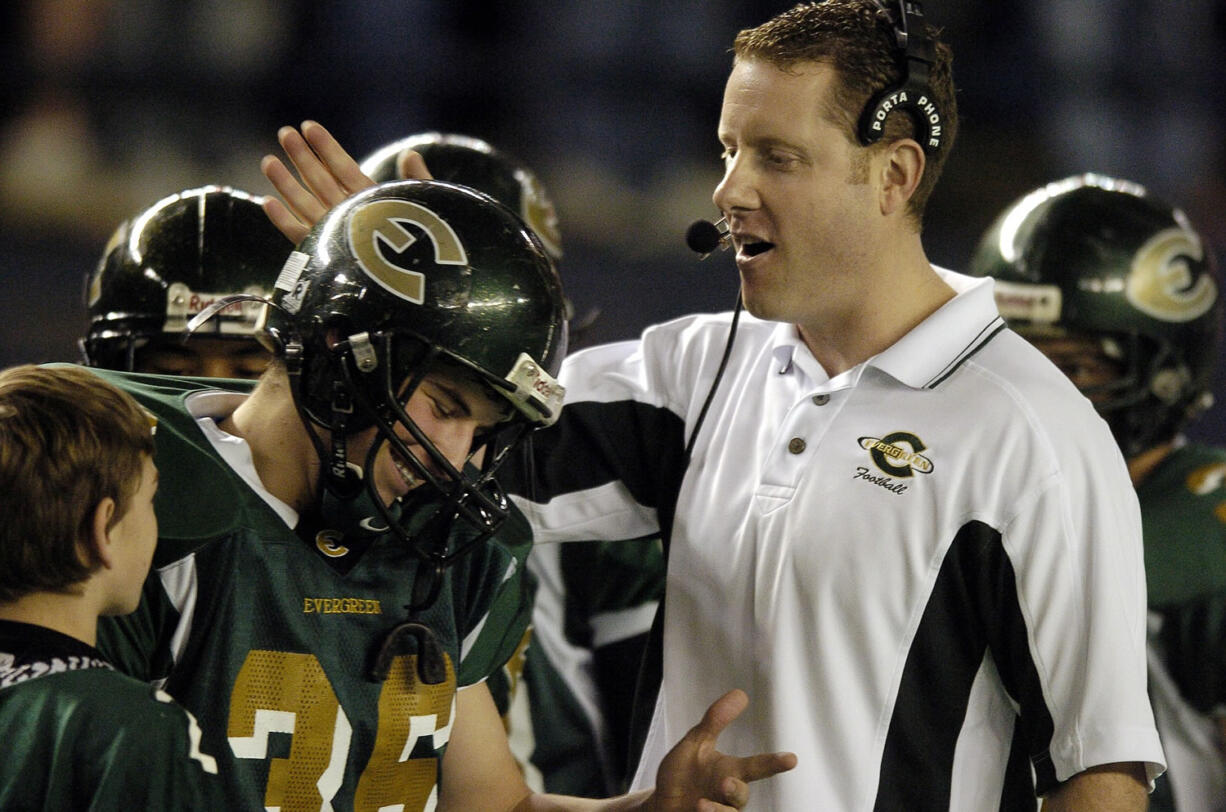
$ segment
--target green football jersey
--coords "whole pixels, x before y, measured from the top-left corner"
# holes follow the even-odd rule
[[[1137,488],[1142,514],[1150,623],[1150,693],[1169,771],[1159,779],[1151,800],[1151,810],[1226,809],[1226,773],[1215,715],[1226,713],[1226,450],[1200,445],[1185,445],[1174,450]]]
[[[200,750],[200,730],[193,718],[161,691],[113,670],[98,651],[80,641],[44,627],[0,620],[0,780],[0,809],[12,812],[31,810],[215,810],[225,808],[215,759]]]
[[[347,550],[324,532],[305,542],[216,452],[184,404],[194,393],[239,383],[98,372],[132,394],[158,418],[155,455],[161,481],[155,502],[159,523],[159,545],[139,610],[131,616],[104,623],[98,647],[121,669],[162,686],[200,719],[206,751],[216,754],[231,808],[374,810],[383,808],[430,809],[436,803],[441,762],[452,729],[456,690],[484,680],[513,654],[530,620],[530,596],[520,576],[531,538],[526,522],[515,512],[493,539],[477,546],[446,572],[439,601],[410,618],[430,628],[441,647],[446,673],[434,677],[420,669],[414,637],[402,640],[384,680],[371,675],[375,657],[391,629],[405,621],[419,559],[390,533],[336,565]],[[413,515],[432,512],[434,505],[423,505]]]

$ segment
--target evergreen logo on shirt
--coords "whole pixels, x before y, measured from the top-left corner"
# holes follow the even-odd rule
[[[867,436],[857,438],[858,445],[869,452],[869,456],[878,469],[891,476],[902,477],[911,477],[916,473],[929,474],[934,468],[932,461],[921,453],[927,449],[926,445],[914,434],[902,431],[897,431],[880,438]]]

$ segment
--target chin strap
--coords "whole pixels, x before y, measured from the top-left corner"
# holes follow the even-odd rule
[[[343,499],[350,498],[356,495],[363,485],[362,479],[353,470],[348,461],[347,454],[347,429],[354,410],[352,397],[341,381],[334,381],[330,412],[330,453],[326,467],[327,486],[334,494]]]

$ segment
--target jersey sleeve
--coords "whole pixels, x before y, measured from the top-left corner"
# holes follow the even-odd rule
[[[540,541],[587,540],[620,540],[653,536],[670,525],[684,465],[685,399],[676,383],[681,376],[674,370],[666,337],[649,331],[640,342],[627,342],[588,349],[566,359],[561,379],[568,388],[567,402],[557,423],[534,434],[527,445],[530,452],[512,461],[504,480],[513,498],[529,518]]]
[[[122,712],[99,713],[94,718],[95,735],[107,743],[96,763],[95,797],[117,799],[116,808],[138,809],[214,810],[226,807],[216,760],[200,749],[201,731],[194,717],[163,692],[140,685],[149,695],[140,702],[125,703]]]
[[[1160,632],[1164,663],[1185,701],[1202,714],[1226,716],[1226,591],[1221,591],[1161,609],[1162,624]]]
[[[1151,642],[1155,643],[1164,667],[1184,701],[1200,714],[1226,715],[1226,449],[1190,443],[1176,447],[1137,488],[1143,515],[1147,580],[1151,618]]]
[[[548,588],[561,592],[553,600],[565,602],[566,636],[568,642],[586,648],[597,649],[647,632],[663,590],[665,567],[659,539],[639,539],[620,543],[590,542],[562,545],[559,553],[560,583],[542,581],[541,590]]]
[[[128,615],[100,617],[98,623],[97,647],[119,671],[144,682],[153,682],[167,677],[173,666],[170,642],[180,616],[171,603],[156,572],[150,572],[143,586],[141,599],[136,611]]]

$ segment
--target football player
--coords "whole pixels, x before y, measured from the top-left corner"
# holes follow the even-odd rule
[[[124,393],[81,368],[19,366],[0,372],[0,637],[0,730],[4,753],[0,761],[0,810],[87,809],[97,810],[166,809],[216,810],[224,806],[215,758],[200,749],[200,732],[195,720],[163,692],[117,672],[96,647],[98,616],[131,612],[137,606],[158,535],[153,503],[158,481],[150,416]]]
[[[87,365],[110,369],[177,375],[257,379],[271,355],[256,339],[256,321],[262,309],[258,303],[239,303],[218,315],[187,340],[184,327],[191,318],[218,299],[238,293],[270,294],[277,274],[293,245],[270,224],[262,211],[260,198],[228,186],[206,186],[172,194],[116,227],[98,263],[85,281],[89,324],[81,345]]]
[[[529,602],[516,575],[531,540],[526,523],[499,490],[493,474],[526,432],[556,420],[564,393],[554,378],[567,344],[560,283],[538,239],[513,213],[476,191],[435,181],[409,181],[372,187],[330,209],[291,253],[276,281],[263,326],[276,357],[253,390],[240,383],[102,373],[132,392],[159,418],[160,536],[156,565],[137,615],[103,628],[99,643],[129,672],[160,683],[201,718],[205,744],[216,752],[230,808],[479,809],[533,808],[550,802],[583,809],[582,803],[537,798],[524,786],[484,680],[509,658],[527,626]],[[726,695],[662,773],[660,792],[613,804],[694,804],[699,794],[738,806],[746,801],[748,781],[791,766],[785,756],[730,759],[709,748],[714,736],[743,706],[744,695]],[[234,297],[204,309],[189,328],[232,305]]]
[[[526,569],[535,579],[532,645],[487,681],[500,712],[510,726],[509,705],[521,672],[527,685],[527,714],[518,713],[515,726],[509,728],[512,748],[521,763],[529,762],[540,772],[540,785],[551,792],[594,797],[620,791],[628,780],[629,725],[639,664],[664,581],[663,553],[658,539],[620,543],[588,542],[539,546],[533,550]],[[434,179],[461,184],[488,194],[514,211],[534,230],[556,265],[562,260],[561,234],[554,205],[534,172],[522,162],[481,139],[452,133],[420,132],[381,147],[360,162],[361,170],[377,183],[405,179],[410,150],[421,156]],[[571,349],[595,314],[586,315],[577,329],[572,306],[566,300]]]
[[[1168,765],[1151,798],[1150,810],[1226,810],[1226,449],[1188,442],[1180,431],[1211,403],[1211,376],[1219,344],[1221,299],[1212,254],[1183,212],[1160,201],[1136,183],[1088,173],[1049,184],[1020,198],[1002,211],[982,238],[970,265],[974,274],[994,277],[996,302],[1011,328],[1024,335],[1068,375],[1107,422],[1126,459],[1142,510],[1149,611],[1149,689]]]

